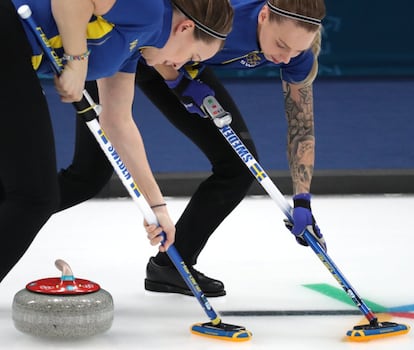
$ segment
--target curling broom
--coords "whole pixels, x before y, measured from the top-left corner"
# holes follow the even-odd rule
[[[408,325],[389,322],[379,322],[377,317],[369,308],[346,279],[342,273],[329,256],[309,231],[305,230],[303,236],[306,241],[335,279],[364,315],[370,324],[356,326],[347,332],[348,339],[352,341],[366,341],[383,337],[404,334],[409,332],[410,328]],[[289,221],[293,223],[292,213],[292,209],[282,194],[256,160],[229,125],[231,122],[231,115],[223,109],[214,96],[209,96],[204,99],[202,108],[210,119],[212,119],[220,132],[250,171],[270,196],[278,205]]]
[[[157,218],[114,148],[100,127],[97,117],[101,110],[101,106],[96,104],[86,90],[84,90],[82,100],[73,104],[79,116],[84,120],[98,142],[125,187],[141,211],[146,221],[150,224],[159,225]],[[251,339],[252,333],[244,327],[230,324],[223,323],[208,301],[198,284],[176,249],[172,244],[166,252],[169,257],[186,283],[205,311],[211,322],[194,324],[190,329],[193,334],[211,337],[218,339],[234,341],[246,341]],[[19,15],[28,25],[36,37],[44,52],[50,62],[55,73],[59,75],[64,68],[60,59],[50,44],[46,36],[40,27],[34,21],[30,7],[27,5],[22,5],[18,10]],[[165,241],[165,233],[162,231],[162,235]]]

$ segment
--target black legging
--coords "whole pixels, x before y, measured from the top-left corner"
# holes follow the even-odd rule
[[[2,49],[0,57],[0,79],[4,88],[0,96],[0,117],[1,121],[0,152],[0,233],[1,237],[0,252],[0,282],[5,277],[26,251],[38,232],[57,208],[59,200],[59,195],[56,171],[55,148],[52,128],[47,103],[38,78],[32,67],[31,56],[31,49],[13,4],[9,1],[1,0],[0,5],[0,41]]]
[[[111,178],[113,171],[112,166],[93,135],[83,120],[76,116],[76,135],[74,155],[71,165],[68,168],[60,170],[58,178],[61,196],[60,204],[58,211],[71,207],[93,197],[100,192],[100,191]],[[95,102],[99,102],[96,82],[86,82],[86,89]]]
[[[214,231],[230,212],[236,207],[246,194],[254,178],[211,121],[189,113],[171,92],[162,79],[152,68],[140,63],[137,69],[136,83],[146,96],[151,100],[176,128],[194,142],[206,156],[212,164],[212,175],[200,184],[176,225],[176,237],[175,246],[189,266],[196,264],[198,256]],[[67,208],[95,195],[109,179],[112,173],[112,168],[95,141],[83,123],[78,121],[77,127],[76,150],[72,165],[66,170],[61,171],[59,175],[62,197],[60,209]],[[217,98],[225,109],[231,113],[233,118],[231,126],[255,157],[257,157],[255,147],[245,124],[237,107],[228,93],[210,68],[206,68],[199,77],[214,90]],[[160,253],[155,257],[158,263],[164,265],[171,264],[166,254]],[[86,87],[97,102],[96,84],[90,81]]]
[[[254,179],[251,174],[211,121],[189,113],[172,93],[163,80],[152,68],[140,63],[137,70],[136,83],[143,92],[168,119],[171,123],[199,147],[212,164],[212,175],[202,182],[193,195],[185,210],[176,224],[176,236],[175,245],[187,265],[195,265],[198,257],[212,233],[245,196]],[[231,113],[233,119],[231,126],[254,156],[257,157],[255,147],[240,112],[229,94],[210,68],[206,68],[199,77],[204,82],[214,90],[216,98],[225,109]],[[165,253],[157,253],[156,262],[163,265],[171,264]]]

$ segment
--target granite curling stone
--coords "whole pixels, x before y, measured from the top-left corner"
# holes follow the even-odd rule
[[[55,261],[56,266],[62,273],[61,278],[48,278],[28,283],[25,288],[15,294],[12,307],[12,316],[15,327],[22,332],[37,336],[55,338],[76,338],[92,336],[107,331],[112,325],[114,309],[112,296],[97,284],[91,281],[75,278],[69,265],[61,259]]]

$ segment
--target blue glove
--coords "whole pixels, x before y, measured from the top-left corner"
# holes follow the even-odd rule
[[[312,214],[310,203],[311,197],[309,193],[296,194],[293,198],[294,204],[293,214],[292,215],[294,223],[291,223],[289,220],[285,219],[285,225],[296,237],[297,242],[302,245],[309,246],[303,236],[304,231],[306,229],[313,235],[325,252],[327,251],[326,243],[314,218]]]
[[[203,103],[204,98],[210,96],[214,96],[215,94],[213,90],[209,86],[198,79],[194,80],[188,78],[181,72],[179,72],[179,76],[174,80],[165,80],[165,82],[168,86],[178,98],[189,113],[194,113],[204,118],[207,117],[200,107]]]

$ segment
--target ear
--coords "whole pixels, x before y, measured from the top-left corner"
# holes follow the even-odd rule
[[[192,33],[194,30],[195,25],[193,21],[189,19],[187,19],[182,21],[177,25],[176,30],[177,33],[183,33],[187,31],[189,31],[189,33]]]
[[[268,18],[269,14],[269,10],[267,5],[264,5],[260,11],[258,17],[258,23],[262,23]]]

